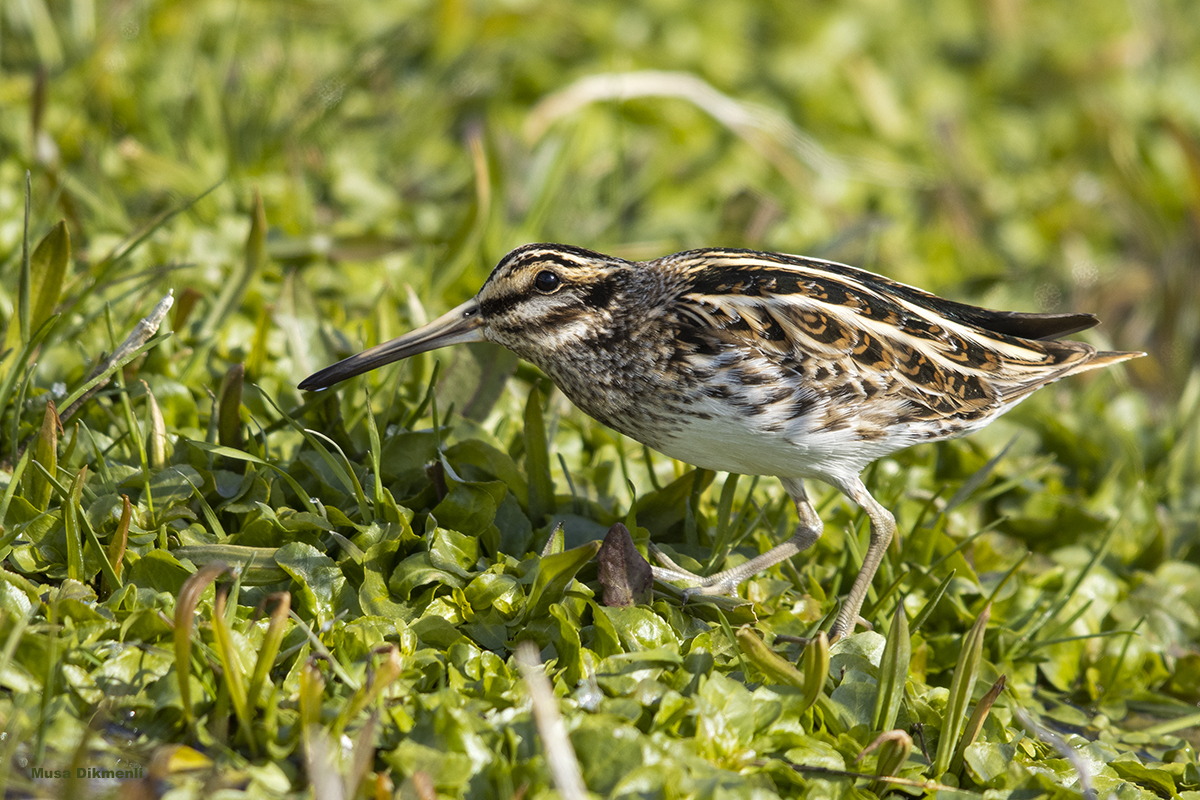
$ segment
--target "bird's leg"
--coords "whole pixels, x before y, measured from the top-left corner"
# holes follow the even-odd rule
[[[862,565],[830,633],[830,642],[852,633],[860,619],[859,615],[871,583],[896,530],[895,520],[892,514],[878,503],[869,493],[860,478],[856,477],[849,481],[838,484],[838,488],[865,510],[870,520],[870,540]]]
[[[661,581],[684,581],[692,585],[685,593],[685,597],[698,594],[705,595],[734,594],[738,585],[747,579],[813,546],[819,538],[823,529],[823,523],[808,498],[802,480],[786,478],[780,480],[795,504],[799,518],[799,524],[790,538],[767,552],[759,555],[734,568],[708,576],[699,576],[678,566],[655,546],[650,546],[651,553],[662,566],[652,568],[654,577]]]

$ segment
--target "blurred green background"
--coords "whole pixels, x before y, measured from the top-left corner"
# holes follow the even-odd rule
[[[0,669],[0,715],[47,746],[60,722],[75,738],[90,715],[109,640],[130,635],[147,648],[170,648],[170,633],[137,616],[173,601],[186,570],[165,545],[309,543],[363,592],[341,622],[302,612],[309,622],[333,625],[332,650],[360,675],[374,641],[402,642],[415,732],[385,727],[377,746],[401,775],[429,765],[443,794],[486,794],[508,784],[479,765],[509,744],[469,739],[467,722],[436,706],[454,675],[452,637],[482,635],[449,613],[449,588],[405,596],[379,578],[397,621],[385,638],[377,615],[361,623],[370,573],[317,531],[290,526],[229,494],[230,481],[262,482],[270,512],[302,505],[269,470],[217,461],[184,442],[217,442],[217,397],[228,397],[230,368],[244,367],[247,392],[230,406],[245,428],[245,449],[293,474],[322,506],[364,523],[316,453],[263,399],[299,407],[298,379],[359,348],[391,337],[471,296],[507,250],[529,241],[557,241],[642,260],[701,245],[778,250],[847,262],[961,301],[1015,310],[1095,312],[1104,324],[1080,336],[1104,348],[1147,351],[1150,357],[1052,386],[976,437],[899,454],[868,474],[873,493],[895,510],[908,542],[877,581],[876,630],[884,630],[898,590],[914,615],[952,564],[960,576],[915,641],[908,714],[935,726],[964,633],[999,589],[979,691],[1005,671],[1014,697],[1043,709],[1104,765],[1113,787],[1137,780],[1140,792],[1200,789],[1193,751],[1200,686],[1200,280],[1200,26],[1191,0],[987,0],[483,2],[7,0],[0,8],[0,323],[8,326],[2,370],[23,370],[0,420],[5,470],[16,461],[18,443],[41,429],[47,397],[61,398],[170,289],[172,337],[90,407],[85,424],[105,437],[102,457],[64,432],[60,478],[67,486],[85,463],[85,501],[132,493],[145,537],[130,546],[131,581],[154,592],[120,608],[105,634],[57,633],[45,608],[26,634],[7,588],[0,623],[21,681]],[[492,349],[442,353],[436,404],[472,480],[506,477],[521,535],[481,545],[494,572],[537,550],[550,527],[521,481],[549,483],[548,514],[571,520],[575,545],[635,508],[652,536],[703,560],[714,531],[728,532],[732,502],[742,545],[762,550],[795,522],[776,482],[727,479],[701,496],[670,483],[687,469],[600,428],[556,394],[548,398],[549,464],[533,464],[522,414],[537,373]],[[706,750],[704,728],[658,730],[658,702],[614,682],[601,715],[572,718],[591,788],[608,792],[639,761],[622,748],[600,763],[616,719],[647,754],[673,736],[699,742],[699,762],[654,750],[683,797],[762,788],[825,791],[752,762],[772,746],[750,736]],[[378,414],[385,455],[412,468],[388,486],[410,521],[444,499],[406,447],[436,422],[424,393],[435,359],[426,357],[311,404],[307,420],[350,452],[368,487],[366,407]],[[811,559],[750,584],[764,632],[808,633],[856,569],[843,542],[862,518],[822,488],[827,535]],[[652,615],[672,653],[709,646],[718,655],[703,702],[683,667],[667,667],[694,715],[760,720],[753,736],[769,736],[770,702],[719,676],[747,680],[736,647],[661,600]],[[27,502],[30,478],[10,478],[0,550],[31,598],[66,591],[60,494],[42,486],[50,506]],[[31,174],[30,246],[63,220],[72,245],[53,331],[29,363],[18,363],[25,171]],[[973,762],[964,786],[1048,791],[1074,774],[1054,751],[992,724],[984,735],[994,773]],[[153,715],[142,697],[141,759],[163,742],[201,742],[221,768],[246,767],[246,744],[190,735],[176,716]],[[848,767],[868,739],[825,734],[806,762]],[[189,487],[146,508],[152,478],[186,465],[205,481],[195,500]],[[152,430],[151,393],[171,442],[162,471],[133,445]],[[302,786],[297,752],[287,748],[258,786]],[[526,744],[512,759],[540,797],[548,779]],[[275,677],[290,703],[303,659],[291,652]],[[256,254],[255,193],[265,210],[265,258]],[[330,678],[326,722],[350,693]],[[170,581],[147,568],[155,549],[173,564]],[[565,644],[538,627],[539,643],[566,662]],[[867,678],[843,671],[843,702]],[[89,511],[105,543],[118,524]],[[490,714],[519,701],[482,693]],[[88,561],[92,608],[104,586]],[[469,760],[433,762],[434,745]],[[175,676],[165,656],[150,677]],[[914,755],[906,775],[929,778]],[[404,549],[426,546],[408,529]]]

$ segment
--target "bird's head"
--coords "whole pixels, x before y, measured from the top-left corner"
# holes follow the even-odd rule
[[[419,329],[355,355],[311,375],[298,385],[302,390],[320,390],[360,374],[413,355],[454,344],[484,341],[496,342],[537,363],[546,354],[612,335],[614,325],[621,322],[617,309],[623,296],[629,291],[630,262],[575,247],[553,244],[530,244],[512,251],[502,259],[476,296]]]

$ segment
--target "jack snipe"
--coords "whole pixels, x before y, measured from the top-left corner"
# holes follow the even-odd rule
[[[452,344],[485,340],[499,343],[540,367],[577,406],[603,423],[674,458],[711,470],[778,476],[796,505],[800,523],[790,540],[733,569],[706,578],[687,572],[656,551],[658,579],[687,581],[700,593],[731,593],[741,581],[814,545],[824,527],[805,492],[803,480],[811,477],[833,485],[864,509],[870,520],[870,543],[859,573],[830,633],[833,639],[853,631],[870,583],[895,532],[894,517],[869,494],[859,476],[868,463],[913,444],[961,436],[984,426],[1042,386],[1075,373],[1110,365],[1142,354],[1098,351],[1087,343],[1054,340],[1098,323],[1090,314],[1032,314],[987,310],[950,301],[859,269],[810,258],[742,250],[694,250],[639,264],[563,244],[530,244],[505,255],[476,297],[422,328],[348,358],[305,379],[299,388],[317,390],[404,357]]]

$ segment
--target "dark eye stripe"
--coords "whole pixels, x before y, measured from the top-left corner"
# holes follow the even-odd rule
[[[617,288],[617,282],[615,278],[603,278],[595,281],[588,285],[582,299],[583,303],[587,306],[594,309],[606,308],[611,304]]]
[[[486,317],[493,318],[509,311],[527,299],[525,296],[515,294],[503,295],[505,296],[496,297],[481,301],[480,306],[481,313]]]

